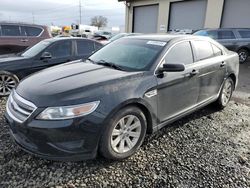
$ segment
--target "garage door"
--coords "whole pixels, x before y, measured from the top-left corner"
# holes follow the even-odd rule
[[[249,28],[250,26],[250,0],[225,0],[224,3],[224,9],[222,18],[221,27],[225,28],[232,27],[245,27]]]
[[[200,29],[204,27],[204,23],[206,10],[207,4],[207,0],[192,0],[188,1],[174,2],[170,4],[170,11],[169,26],[169,30],[178,29],[191,29],[195,30],[196,29]]]
[[[157,5],[149,5],[151,6],[146,6],[134,7],[134,11],[133,28],[133,32],[142,33],[155,33],[157,32],[158,18],[158,10],[159,6]]]

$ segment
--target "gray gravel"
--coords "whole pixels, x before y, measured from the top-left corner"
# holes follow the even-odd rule
[[[211,105],[191,115],[152,135],[148,136],[140,150],[132,157],[121,162],[115,162],[107,161],[102,158],[98,158],[95,160],[80,162],[56,162],[40,159],[24,152],[13,143],[8,132],[8,127],[4,121],[3,115],[5,100],[1,100],[0,112],[0,187],[78,187],[179,187],[183,188],[187,187],[250,187],[250,107],[232,102],[229,105],[226,109],[220,112],[215,111]]]

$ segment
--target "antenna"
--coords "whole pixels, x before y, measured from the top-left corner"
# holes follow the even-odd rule
[[[83,23],[82,22],[82,9],[81,0],[79,0],[79,9],[80,19],[78,20],[80,20],[79,24]]]

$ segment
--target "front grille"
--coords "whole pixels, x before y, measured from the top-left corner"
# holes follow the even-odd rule
[[[28,101],[17,94],[15,90],[14,89],[9,97],[8,102],[7,100],[6,110],[9,116],[15,121],[22,123],[27,120],[30,116],[36,109],[37,108],[34,104],[29,101]]]

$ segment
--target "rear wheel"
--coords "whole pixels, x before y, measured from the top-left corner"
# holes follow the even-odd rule
[[[121,160],[126,158],[134,154],[141,145],[144,139],[146,132],[147,126],[146,119],[143,113],[139,108],[135,107],[126,107],[118,112],[110,121],[109,125],[102,136],[99,147],[100,153],[106,158],[114,160]]]
[[[0,72],[0,97],[8,96],[12,90],[13,89],[16,87],[19,81],[17,77],[14,75],[10,73],[6,72]]]
[[[240,49],[238,52],[240,64],[241,62],[242,64],[246,62],[248,58],[249,54],[249,52],[245,49]]]
[[[231,98],[234,88],[234,83],[233,81],[230,77],[226,79],[224,83],[218,99],[216,102],[217,106],[221,109],[225,108],[229,102]]]

